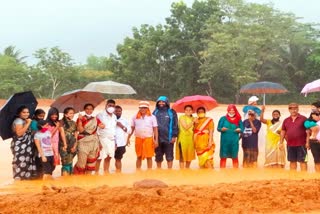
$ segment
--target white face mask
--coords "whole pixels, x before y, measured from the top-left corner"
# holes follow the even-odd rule
[[[90,117],[92,117],[92,114],[89,114],[85,113],[85,116]]]
[[[114,113],[115,109],[114,107],[109,107],[105,110],[107,110],[107,112],[111,114]]]
[[[231,117],[234,117],[236,115],[234,114],[229,113],[227,114]]]

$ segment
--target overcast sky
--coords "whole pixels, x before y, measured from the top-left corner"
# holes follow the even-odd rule
[[[28,56],[27,63],[35,63],[32,53],[41,48],[58,46],[72,56],[76,63],[85,63],[87,57],[91,54],[98,56],[107,56],[111,53],[115,53],[117,44],[121,43],[126,36],[130,36],[134,26],[138,27],[142,24],[146,24],[155,25],[160,23],[164,23],[164,19],[170,15],[170,8],[172,3],[177,1],[175,0],[65,0],[0,0],[0,51],[10,45],[15,45],[18,50],[21,50],[23,56]],[[320,7],[320,0],[247,0],[251,2],[266,3],[273,3],[276,8],[286,12],[292,12],[300,17],[304,17],[303,21],[320,23],[319,11]],[[194,0],[183,0],[190,6]]]

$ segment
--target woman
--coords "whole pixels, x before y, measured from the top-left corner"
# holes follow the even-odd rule
[[[30,127],[31,123],[30,115],[29,110],[26,106],[20,106],[17,110],[15,119],[12,124],[13,136],[13,140],[11,144],[11,150],[13,154],[13,178],[16,180],[26,180],[31,179],[36,176],[36,168],[34,156],[35,154],[35,146]]]
[[[60,144],[60,149],[59,148],[61,158],[62,166],[61,171],[62,175],[68,175],[72,174],[73,170],[73,158],[75,157],[77,148],[77,138],[78,134],[77,130],[77,126],[73,119],[75,112],[75,111],[72,107],[68,107],[64,109],[64,116],[61,121],[60,119],[60,124],[64,131],[67,145],[67,148],[65,152],[61,146],[64,144]]]
[[[239,141],[239,133],[243,133],[243,124],[241,120],[241,117],[235,105],[231,104],[227,107],[227,112],[226,116],[221,117],[218,124],[217,131],[221,132],[220,145],[220,168],[225,168],[226,166],[226,162],[227,158],[232,158],[233,167],[238,169],[238,163]]]
[[[267,125],[267,131],[265,147],[265,162],[264,166],[266,167],[277,168],[284,168],[285,164],[285,159],[286,157],[285,150],[279,148],[280,139],[280,135],[282,123],[280,120],[281,115],[279,110],[274,110],[272,113],[272,120],[268,119],[270,120],[264,118],[265,106],[262,106],[261,110],[260,120],[262,123]]]
[[[51,107],[48,112],[48,114],[46,120],[47,121],[49,125],[48,128],[52,135],[51,140],[52,145],[54,153],[54,164],[55,166],[60,165],[59,145],[60,138],[60,136],[63,143],[63,150],[66,150],[66,146],[67,148],[65,137],[63,128],[60,126],[59,119],[59,112],[57,108],[53,107]]]
[[[104,128],[104,124],[102,124],[100,120],[92,116],[94,110],[94,106],[91,104],[86,104],[84,107],[85,114],[84,116],[80,114],[77,120],[77,129],[79,133],[78,136],[78,160],[74,168],[74,174],[80,175],[81,174],[89,174],[95,171],[96,161],[98,157],[99,153],[99,149],[101,146],[99,143],[98,137],[96,133],[97,127]]]
[[[36,109],[32,118],[32,121],[30,126],[33,136],[38,130],[38,121],[43,120],[44,120],[45,116],[45,111],[42,109]],[[35,161],[37,173],[38,178],[42,178],[43,176],[43,170],[42,166],[41,157],[39,157],[38,151],[39,150],[35,149]]]
[[[306,148],[310,149],[314,159],[314,167],[316,172],[320,172],[320,143],[318,139],[311,138],[312,132],[310,128],[310,123],[315,123],[319,128],[320,114],[320,113],[317,109],[312,111],[308,119],[308,120],[305,121],[304,125],[307,130]]]
[[[193,140],[193,136],[194,118],[192,115],[193,111],[193,107],[190,105],[188,105],[184,107],[185,115],[180,116],[179,121],[179,131],[178,138],[176,146],[176,159],[180,161],[179,162],[180,168],[190,168],[191,161],[195,159],[195,152]]]
[[[198,118],[195,120],[194,129],[194,139],[195,149],[198,157],[199,163],[200,168],[213,168],[213,156],[215,145],[213,141],[213,136],[214,124],[212,119],[208,117],[206,117],[206,111],[204,107],[199,107],[197,110],[197,114]]]

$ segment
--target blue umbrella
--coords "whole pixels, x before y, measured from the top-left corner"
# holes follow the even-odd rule
[[[12,128],[12,124],[16,116],[16,112],[19,107],[23,105],[27,106],[29,110],[30,114],[30,116],[32,116],[36,108],[38,103],[35,97],[31,91],[25,91],[27,92],[23,92],[17,93],[11,96],[0,110],[0,136],[1,136],[3,140],[5,140],[12,137],[13,135]]]
[[[240,88],[240,93],[255,94],[263,94],[263,103],[265,106],[265,94],[276,94],[287,93],[288,91],[284,86],[278,83],[277,83],[265,81],[261,82],[257,82],[251,83],[245,85]]]

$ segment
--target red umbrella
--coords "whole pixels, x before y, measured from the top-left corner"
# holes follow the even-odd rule
[[[184,107],[187,105],[191,105],[196,112],[196,108],[203,107],[208,111],[218,106],[218,104],[216,100],[210,96],[196,95],[192,95],[194,96],[188,96],[181,98],[183,99],[178,100],[174,103],[172,107],[176,112],[183,113],[184,111]]]

